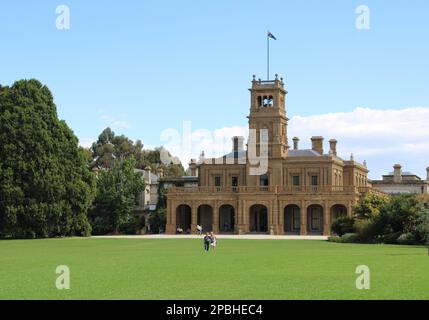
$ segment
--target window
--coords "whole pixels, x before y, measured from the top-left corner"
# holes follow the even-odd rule
[[[238,178],[237,176],[233,176],[231,179],[231,183],[232,187],[237,187],[238,185]]]
[[[264,107],[268,107],[268,102],[269,104],[268,99],[268,98],[269,97],[265,96],[263,98],[263,105]]]
[[[292,177],[293,182],[293,186],[299,186],[300,184],[300,176],[298,175],[296,175]]]
[[[273,107],[274,103],[273,96],[269,96],[268,101],[268,105],[271,107]]]
[[[215,185],[216,187],[220,187],[221,185],[221,177],[219,176],[215,176]]]
[[[311,185],[313,186],[317,186],[318,184],[318,177],[317,175],[313,175],[312,177],[311,175]]]
[[[262,97],[260,96],[258,96],[258,107],[259,109],[262,105]]]
[[[311,211],[311,229],[315,231],[319,230],[320,226],[320,214],[318,209],[316,208],[312,208]]]
[[[294,208],[292,209],[293,215],[293,229],[296,230],[300,229],[300,212],[299,208]]]
[[[269,179],[267,174],[263,174],[265,175],[261,175],[260,178],[260,186],[269,186]]]

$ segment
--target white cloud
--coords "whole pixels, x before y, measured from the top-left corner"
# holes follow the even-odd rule
[[[132,126],[129,122],[122,120],[118,119],[114,117],[103,114],[99,118],[99,120],[103,121],[103,127],[109,127],[112,129],[128,129],[132,128]]]
[[[374,179],[390,171],[394,163],[401,163],[404,170],[418,174],[423,178],[427,178],[425,169],[429,164],[429,107],[418,107],[395,110],[383,110],[368,108],[357,108],[350,112],[335,113],[307,116],[293,116],[289,122],[288,131],[289,144],[293,136],[297,136],[301,139],[300,148],[311,148],[310,136],[319,135],[324,136],[325,140],[324,146],[327,153],[329,147],[328,140],[334,138],[338,140],[337,150],[340,156],[348,160],[352,152],[358,162],[366,160],[371,171],[369,176]],[[169,148],[172,153],[180,158],[182,162],[186,167],[191,157],[197,158],[203,149],[207,157],[216,157],[230,152],[232,147],[231,136],[240,135],[247,137],[248,133],[248,126],[222,127],[212,132],[205,130],[196,130],[191,133],[192,141],[191,148],[183,148],[182,141],[173,149]]]
[[[111,128],[114,129],[130,129],[132,127],[131,124],[125,121],[113,121],[110,125]]]
[[[95,142],[96,139],[90,138],[80,138],[79,140],[79,144],[80,146],[85,148],[89,148],[91,147],[93,142]]]

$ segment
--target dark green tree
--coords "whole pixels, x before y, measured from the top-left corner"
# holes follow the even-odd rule
[[[87,216],[87,212],[94,195],[95,179],[86,165],[84,151],[78,147],[78,140],[65,122],[59,120],[51,91],[36,80],[22,80],[16,82],[10,87],[0,87],[0,237],[11,237],[16,238],[70,236],[75,235],[86,236],[90,234],[91,229]]]
[[[135,168],[136,162],[134,158],[129,158],[116,161],[111,169],[106,169],[100,170],[97,180],[97,192],[90,215],[93,228],[95,234],[119,233],[126,230],[130,230],[130,225],[137,225],[136,216],[132,213],[136,204],[138,194],[145,189],[145,184],[141,172],[135,172]]]
[[[143,143],[139,140],[134,142],[130,139],[123,135],[117,136],[110,128],[106,128],[99,136],[97,141],[91,146],[92,156],[92,166],[96,166],[100,168],[111,168],[116,161],[133,157],[136,161],[136,168],[143,169],[150,167],[153,172],[157,172],[158,169],[162,169],[165,177],[179,177],[185,175],[185,170],[177,157],[173,157],[165,148],[161,147],[151,150],[144,150]]]
[[[347,216],[343,216],[345,217],[340,217],[334,220],[331,226],[331,230],[336,234],[339,236],[343,236],[345,234],[354,232],[354,225],[355,221],[354,218],[349,217]]]
[[[99,136],[97,142],[93,143],[91,149],[95,165],[101,168],[110,168],[114,165],[115,161],[128,158],[132,156],[136,159],[137,163],[136,166],[139,167],[142,165],[142,159],[143,145],[139,139],[135,143],[124,135],[118,136],[109,128],[106,128]]]

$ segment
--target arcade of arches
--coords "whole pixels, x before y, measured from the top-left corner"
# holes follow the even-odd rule
[[[167,214],[167,225],[174,225],[176,232],[188,234],[195,233],[197,225],[202,226],[203,232],[211,232],[229,234],[240,234],[251,233],[297,235],[329,235],[331,222],[341,216],[346,216],[351,214],[351,205],[339,204],[326,205],[318,204],[308,204],[303,206],[298,204],[287,204],[279,208],[282,214],[276,214],[275,210],[279,209],[267,204],[256,203],[249,205],[244,208],[237,208],[237,206],[232,204],[226,204],[216,205],[208,203],[198,205],[192,204],[180,204],[176,206],[175,212]]]

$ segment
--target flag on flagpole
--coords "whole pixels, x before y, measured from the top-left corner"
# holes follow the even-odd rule
[[[269,38],[276,40],[277,40],[275,36],[269,31],[268,30],[268,34],[267,34]]]

